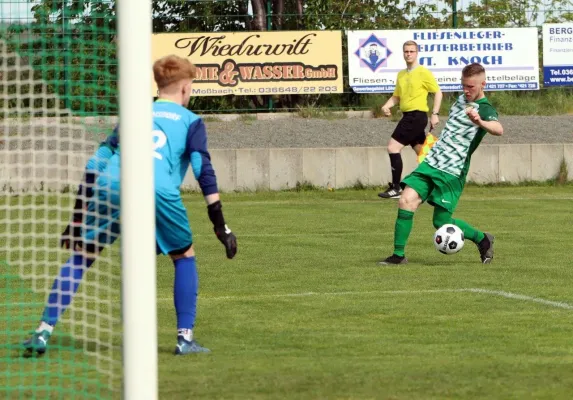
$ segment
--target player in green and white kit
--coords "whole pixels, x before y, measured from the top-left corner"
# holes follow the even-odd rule
[[[434,207],[433,222],[436,229],[445,224],[455,224],[463,231],[465,238],[477,243],[482,263],[486,264],[492,262],[494,235],[477,230],[466,222],[452,217],[464,187],[470,166],[471,156],[487,133],[498,136],[503,135],[503,128],[498,119],[498,114],[485,96],[485,69],[478,63],[466,65],[462,71],[462,85],[464,94],[459,97],[451,107],[448,119],[439,139],[419,166],[409,175],[403,179],[401,185],[404,189],[399,200],[398,216],[395,225],[394,254],[378,263],[382,265],[395,264],[406,264],[405,247],[412,228],[414,213],[421,204],[426,201]]]

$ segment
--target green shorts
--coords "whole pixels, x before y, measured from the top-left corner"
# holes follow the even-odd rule
[[[422,162],[413,172],[404,178],[401,184],[402,188],[408,186],[415,190],[419,195],[424,203],[427,201],[430,205],[442,207],[451,213],[453,213],[461,196],[464,186],[465,181],[453,175],[446,173],[428,165],[426,162]]]

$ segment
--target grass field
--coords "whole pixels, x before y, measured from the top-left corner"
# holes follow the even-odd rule
[[[222,245],[215,239],[200,195],[185,195],[192,221],[200,275],[200,297],[195,333],[197,340],[213,353],[177,358],[172,355],[175,341],[171,262],[158,257],[159,381],[160,399],[284,399],[570,399],[573,392],[573,280],[572,223],[573,186],[468,187],[455,215],[496,235],[495,259],[491,265],[481,265],[476,247],[469,241],[459,254],[444,257],[432,245],[431,207],[424,204],[416,215],[413,233],[407,248],[408,266],[378,267],[376,261],[391,254],[396,202],[378,200],[375,190],[360,190],[225,194],[223,199],[225,216],[240,241],[237,259],[226,261]],[[84,355],[81,341],[67,337],[68,325],[62,324],[54,338],[67,345],[37,360],[18,358],[13,348],[1,347],[0,372],[0,392],[9,387],[14,398],[33,398],[34,388],[16,389],[16,385],[25,385],[31,374],[45,387],[58,375],[62,384],[101,398],[109,394],[90,365],[79,370],[61,361],[94,364],[94,357]],[[44,294],[25,293],[5,281],[0,286],[0,323],[8,321],[20,329],[0,329],[0,343],[13,342],[16,334],[34,327],[41,312]],[[9,307],[9,294],[19,293],[18,302],[38,303]],[[75,382],[70,377],[83,371],[85,377]],[[87,281],[98,279],[92,271]]]

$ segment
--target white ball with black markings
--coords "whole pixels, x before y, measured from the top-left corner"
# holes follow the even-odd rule
[[[442,253],[448,255],[454,254],[458,252],[463,248],[465,240],[463,232],[458,226],[451,224],[447,224],[442,226],[435,232],[434,237],[434,244],[437,250]]]

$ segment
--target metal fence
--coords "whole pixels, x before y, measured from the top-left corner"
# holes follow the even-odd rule
[[[525,0],[517,1],[495,0],[447,0],[443,2],[395,0],[207,0],[192,1],[171,0],[153,0],[153,29],[155,33],[170,32],[221,32],[284,30],[335,30],[441,28],[540,26],[544,22],[573,21],[573,3],[569,0]],[[0,38],[32,65],[38,74],[61,100],[63,106],[79,114],[87,115],[117,113],[116,91],[117,65],[115,35],[115,0],[92,1],[86,0],[3,0],[0,4]],[[386,95],[358,95],[350,89],[345,75],[345,91],[339,94],[305,95],[195,97],[190,106],[195,110],[205,113],[268,111],[290,110],[311,106],[330,110],[353,109],[368,109],[378,102],[382,102]],[[346,45],[343,34],[343,70],[346,75]]]

